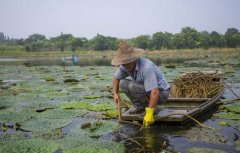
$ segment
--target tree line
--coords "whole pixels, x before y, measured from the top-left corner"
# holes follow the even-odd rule
[[[168,32],[157,32],[152,35],[140,35],[134,38],[128,39],[128,40],[133,46],[141,48],[150,50],[173,49],[185,49],[202,48],[206,49],[211,48],[221,48],[226,47],[231,48],[235,48],[240,46],[240,33],[238,29],[234,28],[228,28],[225,33],[226,34],[221,34],[215,31],[210,32],[206,31],[199,32],[195,29],[190,27],[183,27],[180,33],[173,34]],[[90,40],[84,37],[75,37],[71,34],[64,34],[62,33],[58,36],[47,39],[46,36],[39,34],[31,34],[28,38],[24,39],[17,39],[6,37],[3,32],[0,32],[0,45],[6,47],[0,47],[0,50],[6,50],[13,46],[20,46],[26,51],[54,51],[59,50],[61,51],[70,50],[74,51],[79,50],[94,50],[98,51],[109,50],[116,50],[120,39],[115,37],[105,36],[98,34]]]

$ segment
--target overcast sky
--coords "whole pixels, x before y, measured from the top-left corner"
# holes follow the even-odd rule
[[[143,34],[151,35],[156,32],[166,32],[176,33],[180,32],[183,27],[189,26],[199,31],[215,31],[224,34],[227,28],[236,28],[240,31],[240,0],[0,0],[0,32],[4,32],[5,35],[15,38],[25,38],[34,33],[42,34],[48,37],[54,37],[60,35],[61,32],[66,33],[70,33],[78,37],[86,37],[90,39],[98,33],[105,36],[112,36],[120,38],[131,38]]]

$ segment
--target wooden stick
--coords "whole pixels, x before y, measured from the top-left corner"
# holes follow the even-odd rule
[[[118,121],[121,122],[122,121],[122,117],[121,106],[121,101],[119,99],[118,106]]]

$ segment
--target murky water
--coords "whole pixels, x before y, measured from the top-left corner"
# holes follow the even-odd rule
[[[84,135],[90,135],[91,141],[104,141],[106,140],[124,144],[125,152],[188,152],[188,149],[193,147],[202,148],[210,148],[230,153],[238,152],[235,142],[240,140],[240,133],[239,129],[230,125],[226,126],[220,126],[219,122],[226,120],[212,116],[214,113],[219,111],[217,106],[210,111],[203,114],[197,119],[204,124],[216,128],[216,132],[210,131],[203,131],[205,136],[200,136],[198,130],[202,130],[199,126],[191,122],[180,124],[174,124],[156,123],[147,129],[140,130],[141,126],[125,123],[119,125],[117,129],[111,130],[110,126],[105,128],[109,131],[97,131],[98,135],[92,131],[97,130],[91,124],[90,133],[80,129],[82,125],[105,120],[118,124],[116,119],[106,119],[105,104],[112,104],[111,94],[108,90],[112,83],[112,77],[116,68],[105,66],[69,66],[63,67],[61,61],[29,61],[9,59],[0,59],[0,80],[1,88],[0,92],[1,96],[0,105],[0,120],[1,124],[0,135],[13,134],[20,132],[26,135],[20,139],[30,138],[34,138],[50,139],[55,143],[61,144],[57,152],[62,152],[69,151],[70,147],[62,147],[67,150],[61,148],[62,144],[58,141],[74,140],[73,135],[79,134],[79,140]],[[226,89],[222,97],[221,101],[236,98],[232,91],[236,94],[240,95],[240,82],[239,78],[240,70],[238,63],[233,66],[234,72],[225,75],[225,82],[230,89]],[[186,71],[215,70],[225,71],[223,66],[215,67],[210,66],[200,67],[191,67],[178,63],[175,69],[168,69],[163,65],[159,68],[164,72],[166,77],[169,81]],[[84,108],[87,108],[86,112],[74,112],[72,108],[67,115],[61,115],[61,111],[67,111],[62,109],[63,104],[75,102],[74,101],[84,102],[95,105],[88,106],[84,104]],[[25,129],[32,129],[31,119],[40,120],[35,124],[45,123],[55,129],[59,128],[62,130],[52,133],[38,129],[29,132]],[[54,120],[59,118],[53,114],[59,113],[60,118],[65,120],[62,125],[50,123],[47,120],[41,121],[46,118]],[[23,117],[17,118],[10,115],[2,117],[3,114],[7,114],[6,110],[15,112]],[[80,82],[63,82],[69,78],[75,79]],[[26,109],[30,114],[21,114]],[[98,97],[91,99],[86,99],[90,96]],[[5,144],[1,138],[0,145]],[[100,104],[101,108],[94,107]],[[195,140],[190,140],[192,136]]]

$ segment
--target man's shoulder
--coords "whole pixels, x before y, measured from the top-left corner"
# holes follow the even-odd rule
[[[151,60],[144,58],[140,58],[140,63],[141,67],[145,69],[145,68],[148,69],[153,67],[154,65],[154,64]]]

